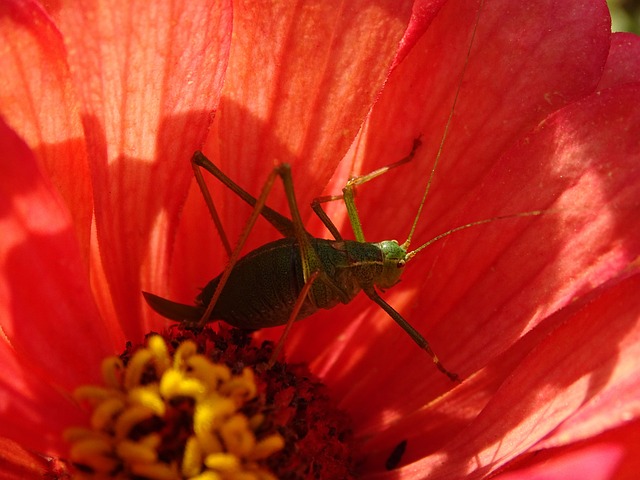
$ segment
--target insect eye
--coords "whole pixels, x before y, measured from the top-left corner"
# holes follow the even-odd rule
[[[397,268],[403,268],[405,265],[406,261],[404,259],[400,259],[397,263]]]

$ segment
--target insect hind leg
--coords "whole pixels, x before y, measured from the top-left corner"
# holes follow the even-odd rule
[[[196,151],[192,157],[191,163],[197,181],[211,215],[218,227],[219,218],[207,187],[199,168],[203,168],[207,171],[248,204],[255,208],[258,200],[238,185],[225,174],[200,151]],[[262,205],[260,209],[260,214],[275,228],[285,237],[295,237],[293,222],[266,205]],[[230,245],[227,250],[228,256],[232,255]],[[220,226],[219,233],[222,227]]]
[[[203,167],[227,186],[245,201],[253,206],[253,210],[243,229],[236,246],[230,254],[229,259],[211,299],[206,307],[199,322],[199,326],[206,324],[238,259],[252,229],[261,214],[286,236],[291,236],[295,237],[299,245],[303,266],[304,277],[306,282],[317,272],[322,271],[322,265],[303,225],[295,196],[290,165],[284,163],[276,166],[268,177],[259,196],[255,198],[249,194],[236,184],[223,173],[199,151],[193,155],[192,164],[197,172],[196,179],[200,173],[198,167]],[[290,220],[266,206],[266,200],[278,175],[282,179],[292,219]],[[203,191],[208,192],[205,185]]]
[[[211,299],[208,304],[201,317],[198,325],[202,327],[207,323],[212,312],[232,271],[240,256],[240,254],[257,219],[265,207],[266,199],[272,188],[275,181],[275,177],[279,175],[284,178],[288,169],[288,165],[280,165],[273,169],[266,181],[258,198],[250,197],[255,201],[253,210],[242,231],[235,248],[231,252],[229,259]],[[221,178],[207,168],[213,166],[215,171],[219,171],[202,153],[196,152],[192,160],[193,164],[199,166],[204,163],[206,169],[221,179],[223,177],[229,179],[223,173]],[[194,166],[194,171],[198,170]]]

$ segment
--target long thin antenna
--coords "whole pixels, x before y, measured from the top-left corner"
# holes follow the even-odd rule
[[[446,237],[454,233],[468,228],[493,222],[499,220],[522,217],[539,216],[546,213],[550,213],[550,210],[537,210],[535,211],[523,212],[515,214],[504,215],[476,221],[453,228],[434,237],[406,255],[406,261],[408,261],[416,255],[420,251],[445,237]]]
[[[459,96],[464,78],[471,54],[479,22],[480,14],[485,0],[480,0],[479,7],[477,11],[476,17],[465,61],[459,78],[454,97],[453,103],[446,122],[443,134],[429,178],[420,204],[407,239],[403,244],[403,248],[408,249],[410,243],[415,231],[434,178],[437,167],[442,154]]]

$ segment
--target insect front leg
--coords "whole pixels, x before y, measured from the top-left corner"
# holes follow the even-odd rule
[[[413,159],[417,150],[422,143],[419,137],[414,140],[410,153],[401,159],[391,164],[364,175],[351,178],[344,187],[342,195],[333,195],[318,197],[313,200],[311,207],[336,240],[341,241],[343,239],[336,226],[330,219],[322,207],[322,203],[339,200],[343,200],[345,204],[354,235],[357,241],[362,242],[366,242],[355,201],[355,197],[356,187],[373,179],[387,172],[392,169],[407,163]]]

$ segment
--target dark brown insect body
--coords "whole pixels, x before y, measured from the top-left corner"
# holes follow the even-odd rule
[[[216,303],[208,320],[221,320],[238,328],[251,330],[278,326],[287,323],[305,282],[302,258],[297,240],[293,238],[283,238],[257,248],[239,260],[235,265]],[[403,269],[397,260],[386,258],[387,263],[393,263],[385,268],[385,255],[383,248],[387,251],[401,249],[397,242],[367,243],[346,240],[340,241],[310,238],[310,242],[323,266],[323,281],[314,282],[297,317],[298,320],[313,314],[319,309],[331,309],[339,303],[348,304],[362,289],[370,290],[376,285],[388,288],[397,282]],[[221,275],[208,283],[196,299],[196,305],[183,305],[148,293],[144,296],[155,311],[172,320],[196,322],[201,319],[220,281]]]

